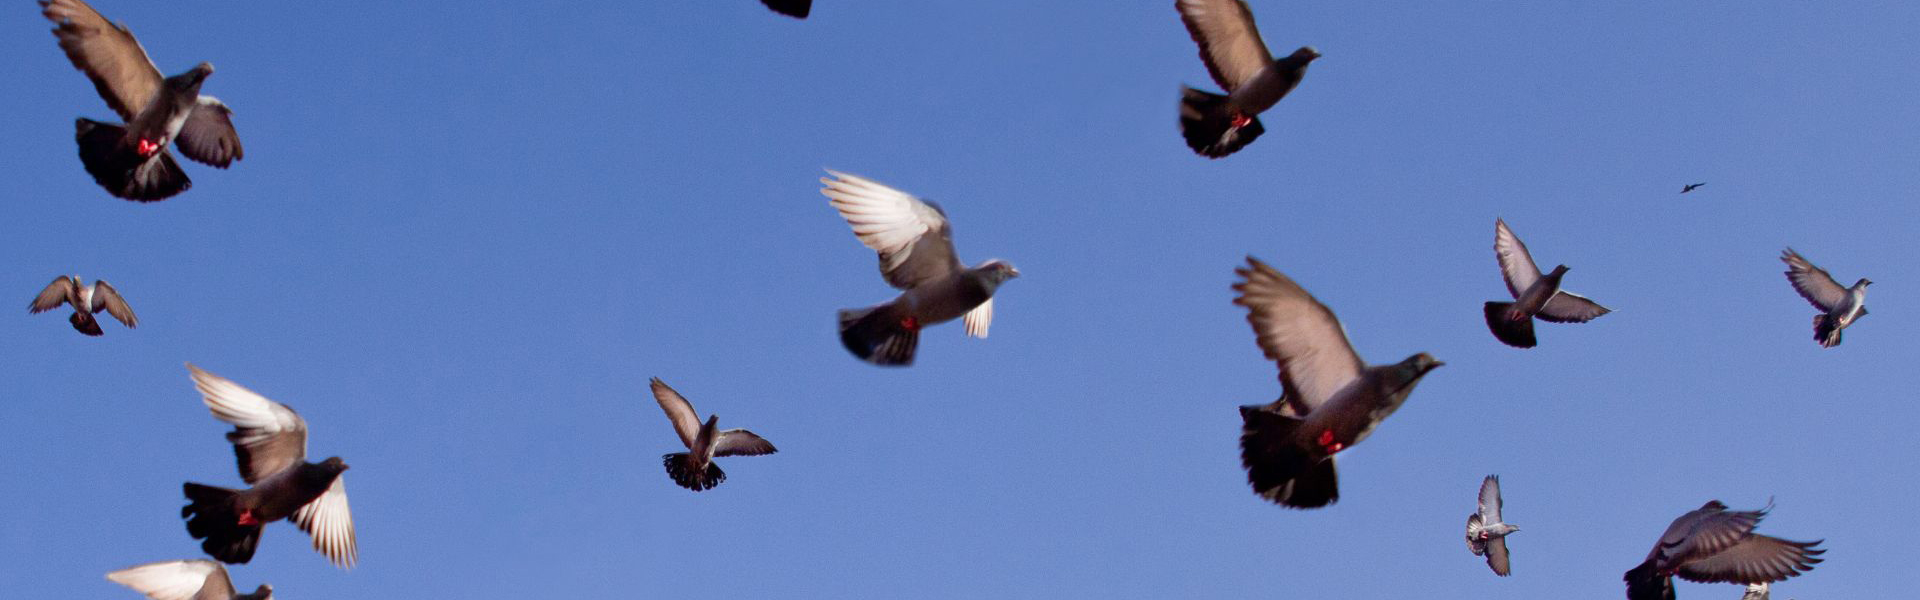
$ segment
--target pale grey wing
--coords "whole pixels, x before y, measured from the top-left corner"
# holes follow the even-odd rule
[[[1253,16],[1244,0],[1176,0],[1176,7],[1192,39],[1198,44],[1200,56],[1212,77],[1226,92],[1231,93],[1274,62],[1256,27]]]
[[[1790,248],[1783,250],[1781,260],[1789,266],[1785,274],[1795,290],[1815,307],[1824,312],[1829,312],[1846,300],[1847,289],[1839,284],[1825,271],[1813,265]]]
[[[1770,583],[1758,583],[1749,585],[1740,600],[1769,600],[1770,596]]]
[[[993,318],[993,300],[991,297],[965,314],[963,320],[965,333],[969,336],[977,338],[986,338]]]
[[[714,456],[755,456],[775,453],[777,450],[771,443],[750,431],[743,429],[731,429],[722,431],[717,435],[718,439],[715,445]]]
[[[296,525],[312,537],[314,549],[327,557],[332,564],[344,569],[351,569],[357,560],[357,543],[343,476],[336,476],[328,490],[319,497],[298,509],[291,518]]]
[[[1821,542],[1795,542],[1763,535],[1750,535],[1737,543],[1711,556],[1682,565],[1676,574],[1687,580],[1705,583],[1729,582],[1747,584],[1780,581],[1811,569],[1823,559],[1815,558],[1825,550],[1813,548]]]
[[[57,278],[39,293],[30,304],[30,313],[38,313],[57,308],[66,303],[72,295],[73,285],[72,280],[65,276]]]
[[[145,108],[160,88],[164,79],[133,35],[125,27],[110,22],[82,0],[40,0],[44,16],[56,25],[53,32],[71,62],[91,79],[102,99],[126,121],[131,121],[137,112]]]
[[[1233,303],[1249,308],[1248,320],[1266,357],[1277,362],[1286,399],[1298,409],[1312,410],[1328,400],[1339,390],[1361,375],[1364,365],[1349,343],[1345,331],[1332,312],[1289,278],[1253,257],[1248,257],[1248,266],[1235,269],[1243,281],[1232,285],[1240,294]]]
[[[128,327],[137,327],[138,319],[119,293],[107,282],[103,280],[96,280],[92,297],[92,306],[89,311],[95,313],[105,311]]]
[[[1764,516],[1764,511],[1733,511],[1701,509],[1682,516],[1671,525],[1654,550],[1654,554],[1663,559],[1658,566],[1665,568],[1673,567],[1672,560],[1708,556],[1735,545],[1748,536]]]
[[[677,434],[688,448],[692,449],[700,432],[701,424],[695,411],[690,402],[658,378],[651,378],[650,385],[652,392],[660,406],[670,420]]]
[[[236,131],[230,120],[231,110],[215,97],[203,95],[198,97],[196,106],[192,109],[175,140],[183,155],[193,160],[220,168],[227,168],[233,161],[242,159],[244,153]]]
[[[833,177],[820,180],[826,187],[821,190],[864,245],[878,253],[880,270],[888,284],[900,289],[911,289],[927,282],[943,279],[963,269],[953,250],[950,225],[938,205],[865,178],[828,170]]]
[[[227,438],[234,446],[239,468],[244,481],[252,484],[303,462],[306,455],[307,429],[303,419],[286,406],[270,400],[227,379],[210,373],[188,363],[192,378],[206,405],[216,418],[235,426],[235,430],[227,434]]]
[[[1486,557],[1487,563],[1496,574],[1503,577],[1510,575],[1511,571],[1509,554],[1505,537],[1496,537],[1486,542]]]
[[[1496,242],[1494,246],[1503,277],[1512,296],[1516,299],[1542,277],[1541,273],[1523,242],[1514,234],[1502,219],[1496,219]]]
[[[233,589],[225,569],[220,563],[203,559],[155,562],[107,573],[106,578],[141,593],[154,600],[178,600],[227,599],[233,597]]]
[[[1498,475],[1489,475],[1483,481],[1479,494],[1479,513],[1485,523],[1503,523],[1502,510],[1502,502]]]
[[[1551,297],[1535,315],[1542,320],[1555,323],[1585,323],[1610,312],[1608,308],[1601,306],[1589,299],[1582,296],[1561,290]]]

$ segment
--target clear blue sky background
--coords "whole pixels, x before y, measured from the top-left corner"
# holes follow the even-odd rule
[[[345,457],[362,565],[340,573],[290,524],[272,524],[253,563],[232,569],[242,588],[269,581],[287,598],[770,597],[982,597],[1611,598],[1671,519],[1715,497],[1745,509],[1777,501],[1761,532],[1826,542],[1828,562],[1777,589],[1782,599],[1883,597],[1910,584],[1913,437],[1914,190],[1920,189],[1919,7],[1903,2],[1252,2],[1272,49],[1314,44],[1324,53],[1296,92],[1264,117],[1266,137],[1224,161],[1191,155],[1175,130],[1178,85],[1214,88],[1170,2],[821,0],[807,22],[776,16],[751,0],[534,4],[99,0],[97,9],[129,25],[168,74],[208,59],[219,67],[204,89],[231,104],[248,156],[228,172],[189,162],[194,189],[157,205],[114,200],[90,180],[74,155],[73,118],[113,116],[61,53],[32,2],[18,0],[5,16],[0,244],[0,277],[18,312],[0,322],[8,395],[0,405],[0,588],[10,597],[136,598],[100,575],[139,562],[201,556],[178,516],[182,480],[238,485],[230,450],[181,366],[189,360],[293,407],[311,423],[314,454]],[[1324,511],[1285,511],[1251,495],[1238,462],[1236,405],[1272,401],[1279,388],[1227,286],[1244,254],[1265,258],[1333,307],[1371,363],[1428,351],[1446,362],[1374,436],[1342,456],[1342,502]],[[912,369],[871,368],[838,346],[833,311],[892,298],[865,250],[817,191],[822,166],[863,174],[946,205],[962,259],[1008,258],[1025,274],[1002,289],[991,339],[966,340],[956,324],[929,329]],[[1504,295],[1491,248],[1494,218],[1505,217],[1545,265],[1570,264],[1567,285],[1618,311],[1588,325],[1541,325],[1537,350],[1507,349],[1484,331],[1480,303]],[[724,460],[728,482],[700,495],[673,486],[658,459],[679,445],[645,385],[660,375],[725,425],[750,427],[782,448],[776,456]],[[1873,277],[1872,310],[1835,350],[1811,342],[1811,308],[1789,289],[1776,255],[1789,244],[1845,282]],[[94,340],[24,306],[56,274],[114,282],[143,320]],[[1486,473],[1504,476],[1515,576],[1500,580],[1464,548],[1461,526]],[[1737,598],[1736,587],[1681,584],[1686,598]]]

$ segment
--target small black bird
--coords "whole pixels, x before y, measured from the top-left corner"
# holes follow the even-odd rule
[[[1683,186],[1682,194],[1690,192],[1699,187],[1706,185],[1706,182],[1701,183],[1687,184]]]
[[[810,14],[811,0],[761,0],[767,7],[778,13],[800,19],[804,19]]]

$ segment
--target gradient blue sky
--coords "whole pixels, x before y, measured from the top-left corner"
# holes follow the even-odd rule
[[[255,561],[232,570],[242,588],[269,581],[287,598],[770,597],[981,597],[1612,598],[1670,519],[1715,497],[1739,508],[1778,503],[1761,532],[1826,542],[1826,563],[1776,589],[1782,599],[1883,597],[1910,584],[1913,436],[1914,229],[1920,158],[1920,5],[1896,2],[1252,2],[1271,48],[1315,44],[1324,54],[1295,93],[1265,116],[1266,137],[1223,161],[1194,157],[1175,131],[1178,85],[1214,88],[1170,2],[821,0],[807,22],[777,16],[751,0],[534,4],[98,0],[97,9],[131,27],[166,73],[215,62],[205,90],[232,105],[248,156],[228,172],[187,163],[195,188],[161,204],[125,203],[94,185],[75,157],[73,118],[113,116],[61,53],[33,3],[20,0],[1,22],[8,94],[0,94],[4,281],[19,311],[0,322],[10,395],[0,405],[0,587],[10,597],[137,598],[100,576],[133,563],[200,556],[178,517],[181,481],[237,485],[231,452],[181,366],[189,360],[301,411],[316,455],[345,457],[362,564],[338,572],[289,524],[270,525]],[[1364,358],[1385,363],[1425,350],[1446,361],[1369,440],[1342,455],[1342,502],[1324,511],[1284,511],[1251,495],[1238,462],[1236,405],[1270,401],[1279,388],[1227,286],[1245,254],[1272,262],[1337,311]],[[817,192],[822,166],[865,175],[945,204],[962,259],[1008,258],[1025,274],[1002,289],[991,339],[965,340],[957,323],[928,330],[914,368],[878,369],[851,358],[835,340],[833,311],[891,298],[866,251]],[[1479,304],[1504,294],[1491,249],[1494,218],[1505,217],[1544,265],[1570,264],[1567,286],[1617,310],[1590,325],[1541,325],[1539,349],[1507,349],[1484,331]],[[777,456],[724,460],[728,483],[699,495],[672,485],[658,458],[679,446],[644,382],[661,376],[725,426],[749,426],[782,448]],[[1830,351],[1811,342],[1811,308],[1789,289],[1776,256],[1789,244],[1845,282],[1873,277],[1872,311]],[[51,277],[68,272],[115,283],[143,320],[93,340],[23,306]],[[1462,522],[1486,473],[1504,476],[1515,576],[1500,580],[1463,546]],[[1680,585],[1686,598],[1736,598],[1735,586]]]

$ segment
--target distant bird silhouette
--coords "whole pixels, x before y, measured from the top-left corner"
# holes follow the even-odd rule
[[[713,488],[725,480],[726,474],[711,460],[716,457],[735,456],[755,456],[772,454],[778,451],[770,442],[745,429],[717,430],[717,415],[711,416],[703,426],[690,402],[658,378],[651,378],[650,383],[651,390],[660,406],[669,418],[676,432],[689,451],[681,453],[670,453],[663,456],[665,469],[678,485],[697,492]]]
[[[971,337],[986,338],[993,315],[993,297],[999,285],[1021,274],[1009,263],[994,258],[969,269],[956,258],[948,218],[938,205],[862,177],[831,171],[832,178],[822,178],[823,192],[863,244],[878,253],[880,271],[887,283],[904,291],[892,301],[863,309],[839,310],[840,335],[844,346],[858,358],[881,366],[905,366],[913,363],[921,328],[964,317],[965,333]]]
[[[1628,600],[1671,600],[1675,598],[1671,578],[1676,575],[1694,582],[1752,584],[1776,582],[1809,571],[1823,559],[1816,558],[1826,550],[1813,548],[1821,542],[1797,542],[1756,534],[1752,531],[1767,512],[1767,507],[1757,511],[1728,511],[1725,505],[1715,500],[1674,520],[1653,548],[1644,562],[1624,574]]]
[[[92,80],[100,97],[126,121],[126,126],[78,118],[76,136],[83,165],[99,184],[116,197],[138,201],[158,201],[190,188],[191,182],[167,150],[169,143],[177,143],[185,157],[223,169],[244,156],[242,146],[230,119],[230,110],[215,97],[198,94],[205,78],[213,72],[212,64],[204,62],[182,74],[163,78],[132,34],[122,25],[111,23],[82,0],[39,0],[44,16],[57,26],[52,30],[69,59]]]
[[[1707,184],[1703,181],[1702,183],[1686,184],[1684,185],[1683,189],[1680,193],[1684,194],[1692,191]]]
[[[1255,26],[1253,15],[1244,0],[1176,0],[1176,7],[1212,78],[1227,94],[1214,94],[1183,86],[1179,121],[1183,136],[1193,151],[1209,158],[1220,158],[1236,152],[1265,132],[1257,117],[1287,95],[1302,79],[1309,63],[1322,55],[1312,47],[1304,46],[1278,61],[1272,57]]]
[[[1521,528],[1504,522],[1502,516],[1502,501],[1498,475],[1489,475],[1484,479],[1479,492],[1478,510],[1469,516],[1466,528],[1466,538],[1470,551],[1477,556],[1484,555],[1489,566],[1493,572],[1502,577],[1510,575],[1511,569],[1506,537]]]
[[[76,274],[55,278],[30,304],[29,313],[38,313],[54,309],[63,305],[71,305],[75,310],[68,320],[74,329],[89,336],[99,336],[104,334],[94,315],[104,311],[130,328],[136,327],[138,321],[134,313],[115,289],[103,280],[97,280],[92,286],[84,285]]]
[[[108,573],[106,577],[110,580],[133,589],[155,600],[272,600],[272,587],[263,583],[253,593],[241,594],[236,591],[224,566],[218,562],[202,559],[150,563]]]
[[[1568,269],[1565,265],[1558,266],[1550,273],[1543,276],[1536,266],[1526,247],[1501,219],[1497,219],[1495,247],[1497,260],[1510,293],[1516,300],[1512,302],[1485,302],[1483,313],[1491,332],[1502,342],[1518,348],[1532,348],[1537,344],[1532,321],[1535,317],[1554,323],[1584,323],[1612,311],[1584,297],[1560,289],[1561,280]]]
[[[1337,476],[1333,455],[1366,439],[1379,423],[1398,409],[1424,374],[1444,364],[1421,352],[1395,364],[1368,367],[1353,349],[1334,314],[1284,274],[1249,256],[1248,266],[1235,269],[1242,281],[1232,287],[1240,293],[1233,303],[1249,308],[1248,320],[1266,357],[1278,363],[1283,396],[1271,404],[1240,406],[1243,423],[1241,438],[1242,460],[1254,492],[1265,499],[1292,508],[1318,508],[1338,501]]]
[[[1790,268],[1784,273],[1796,291],[1823,314],[1814,316],[1815,341],[1824,347],[1834,347],[1842,342],[1842,330],[1869,312],[1864,304],[1864,296],[1871,281],[1862,277],[1850,288],[1841,287],[1826,271],[1815,266],[1788,247],[1780,258]]]
[[[805,19],[810,14],[811,0],[762,0],[763,4],[777,13],[801,19]]]

